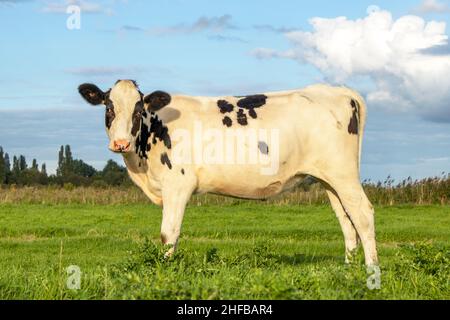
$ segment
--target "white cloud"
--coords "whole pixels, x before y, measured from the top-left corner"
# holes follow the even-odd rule
[[[131,25],[124,25],[118,30],[121,31],[128,31],[137,32],[146,31],[143,28]]]
[[[435,162],[449,162],[450,160],[450,158],[448,157],[439,157],[435,158],[418,158],[417,161],[419,162],[426,163],[430,162],[434,163]]]
[[[450,55],[445,53],[441,54],[427,54],[427,50],[447,46],[448,39],[445,22],[430,21],[426,22],[422,17],[407,15],[394,20],[390,12],[379,10],[368,10],[368,15],[362,19],[352,20],[342,17],[330,19],[316,17],[309,20],[313,30],[309,32],[303,31],[294,31],[284,34],[292,45],[292,49],[280,52],[271,49],[261,48],[252,51],[253,55],[259,58],[281,57],[294,59],[302,63],[310,63],[319,69],[330,82],[339,83],[349,82],[354,76],[367,76],[374,82],[376,89],[367,94],[368,103],[390,109],[416,112],[426,118],[438,121],[450,121]]]
[[[0,4],[2,3],[13,4],[22,3],[32,1],[30,0],[0,0]]]
[[[216,35],[212,35],[208,36],[208,39],[216,41],[225,42],[233,42],[248,43],[248,41],[242,38],[234,36],[229,36],[221,34],[214,34]]]
[[[266,59],[271,58],[280,57],[280,53],[273,49],[267,48],[257,48],[253,50],[252,50],[251,54],[257,58],[260,59]]]
[[[232,16],[227,14],[221,16],[215,17],[201,17],[191,24],[182,24],[166,27],[154,27],[149,29],[148,32],[153,35],[164,35],[183,34],[187,34],[206,31],[208,30],[215,31],[220,31],[228,29],[237,29],[231,22]]]
[[[125,74],[135,74],[143,71],[143,67],[104,67],[83,67],[66,69],[65,72],[72,74],[78,75],[89,76],[115,76]]]
[[[415,13],[421,14],[434,13],[445,13],[450,12],[450,8],[448,4],[441,2],[437,0],[423,0],[421,4],[412,11]]]
[[[113,13],[112,9],[103,7],[102,5],[93,2],[81,0],[66,0],[58,2],[54,1],[44,3],[46,4],[40,10],[45,13],[53,13],[66,14],[66,11],[69,6],[74,5],[79,6],[82,13],[103,14],[111,15]]]
[[[296,30],[294,29],[296,28],[288,27],[281,26],[283,27],[276,27],[268,24],[264,24],[262,25],[257,25],[253,26],[254,28],[255,29],[259,31],[264,31],[278,33],[285,33]]]

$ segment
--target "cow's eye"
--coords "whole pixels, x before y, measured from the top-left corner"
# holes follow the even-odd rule
[[[105,124],[108,129],[110,129],[112,123],[115,117],[114,107],[108,107],[106,108],[105,119]]]

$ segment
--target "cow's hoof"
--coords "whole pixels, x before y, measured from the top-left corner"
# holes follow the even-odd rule
[[[168,259],[173,256],[174,252],[175,252],[175,248],[173,247],[170,248],[170,249],[165,252],[164,257],[166,259]]]
[[[354,248],[353,250],[350,250],[346,252],[345,257],[345,263],[346,265],[350,265],[355,263],[357,262],[357,258],[358,248]]]

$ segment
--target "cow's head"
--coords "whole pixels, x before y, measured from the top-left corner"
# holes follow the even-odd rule
[[[134,80],[118,80],[110,90],[104,92],[94,84],[86,83],[79,86],[78,90],[82,97],[89,103],[93,105],[105,105],[106,109],[105,114],[105,124],[107,133],[110,140],[109,147],[113,152],[124,153],[135,151],[136,139],[140,134],[143,117],[146,117],[148,112],[154,112],[166,105],[170,102],[170,95],[161,95],[160,90],[144,97]]]

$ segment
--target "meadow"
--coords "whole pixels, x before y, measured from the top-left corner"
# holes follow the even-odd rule
[[[376,222],[378,246],[381,265],[381,289],[371,291],[366,285],[366,273],[361,249],[352,265],[343,265],[344,242],[338,223],[329,205],[319,204],[294,204],[282,199],[275,202],[250,202],[233,199],[220,203],[220,197],[196,198],[191,202],[186,212],[179,249],[174,257],[168,260],[163,257],[164,248],[159,244],[160,208],[139,200],[124,203],[102,204],[80,200],[84,189],[60,190],[61,201],[32,197],[29,191],[7,189],[0,194],[0,299],[450,299],[450,208],[449,204],[417,205],[376,205]],[[69,265],[78,265],[82,273],[79,291],[68,289],[66,283],[68,276],[66,269]],[[123,197],[132,197],[132,193],[124,193]],[[92,194],[85,194],[84,200],[91,198]]]

